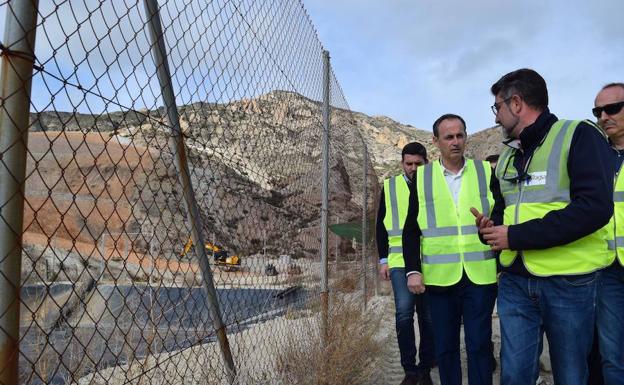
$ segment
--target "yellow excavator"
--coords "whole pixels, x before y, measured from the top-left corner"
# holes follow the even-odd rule
[[[226,271],[235,271],[239,270],[241,266],[241,262],[240,258],[236,255],[229,256],[229,253],[223,248],[213,244],[209,242],[205,242],[205,249],[213,255],[216,266],[222,268]],[[190,250],[193,246],[192,238],[189,237],[188,241],[185,245],[183,250],[179,256],[182,257],[186,255]]]

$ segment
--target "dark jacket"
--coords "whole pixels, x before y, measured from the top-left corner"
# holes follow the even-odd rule
[[[612,153],[605,138],[596,128],[585,122],[580,122],[572,137],[567,164],[570,181],[570,203],[563,209],[551,211],[542,218],[532,220],[519,224],[509,226],[508,235],[510,250],[544,249],[569,243],[592,233],[608,223],[613,213],[613,162]],[[535,150],[543,141],[550,128],[559,119],[547,109],[545,110],[533,124],[525,128],[520,135],[521,150],[515,150],[515,155],[511,157],[514,167],[518,170],[523,170]],[[491,216],[496,225],[504,223],[502,215],[504,206],[499,187],[497,182],[493,191],[497,205],[503,205],[493,211],[497,214]],[[526,276],[530,276],[523,263],[521,258],[516,258],[511,266],[501,268],[505,271]],[[498,167],[506,167],[503,163]]]
[[[385,195],[383,187],[381,190],[380,199],[376,221],[376,242],[380,261],[388,257],[388,248],[389,242],[387,230],[383,222],[386,213],[385,202]]]

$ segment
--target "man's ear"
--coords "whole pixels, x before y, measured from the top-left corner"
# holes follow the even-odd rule
[[[513,94],[512,99],[510,102],[514,103],[510,107],[514,108],[512,110],[515,114],[519,114],[522,110],[524,106],[522,98],[518,95],[514,95]]]

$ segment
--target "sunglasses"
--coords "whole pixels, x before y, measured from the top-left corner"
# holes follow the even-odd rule
[[[620,101],[622,102],[618,102],[610,104],[600,107],[596,107],[592,109],[592,112],[595,117],[599,119],[603,111],[608,115],[612,115],[616,114],[620,112],[624,106],[624,101]]]

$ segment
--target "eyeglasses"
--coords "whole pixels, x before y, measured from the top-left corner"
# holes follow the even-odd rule
[[[596,118],[600,118],[602,114],[603,110],[607,115],[612,115],[616,114],[620,112],[624,106],[624,101],[620,101],[622,102],[618,102],[610,104],[605,105],[601,107],[596,107],[592,109],[592,113]]]
[[[508,157],[502,174],[502,179],[513,184],[517,184],[531,181],[531,175],[527,171],[528,165],[532,159],[532,155],[527,161],[525,169],[521,173],[512,176],[508,176],[507,173],[509,166],[513,158],[515,158],[515,153]]]
[[[491,107],[491,109],[495,116],[496,115],[497,115],[499,110],[503,103],[505,103],[511,99],[512,99],[513,95],[509,97],[501,101],[502,102],[494,103]]]
[[[504,174],[502,179],[508,182],[515,184],[526,182],[529,182],[531,179],[531,175],[525,172],[525,173],[520,174],[515,176],[505,176]]]

